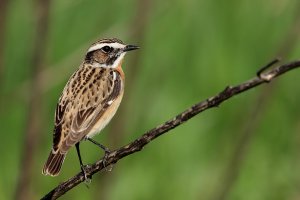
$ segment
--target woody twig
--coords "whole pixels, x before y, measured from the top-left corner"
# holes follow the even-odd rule
[[[146,132],[141,136],[135,140],[124,146],[118,149],[111,152],[107,157],[105,161],[105,166],[112,165],[116,163],[124,157],[125,157],[142,150],[144,146],[148,144],[153,140],[187,121],[193,117],[206,110],[211,108],[218,107],[222,103],[232,97],[253,88],[258,86],[264,83],[269,83],[277,77],[287,72],[300,67],[300,60],[291,62],[277,66],[278,67],[272,67],[278,62],[277,58],[265,67],[258,71],[257,76],[249,80],[235,86],[228,86],[222,91],[216,95],[209,98],[194,105],[190,107],[173,118],[150,130]],[[56,199],[58,198],[85,180],[84,175],[80,172],[68,180],[60,184],[43,197],[42,199]],[[90,165],[86,169],[86,173],[91,176],[96,173],[104,169],[103,160],[100,160]]]

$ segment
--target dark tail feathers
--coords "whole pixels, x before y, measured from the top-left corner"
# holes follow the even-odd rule
[[[43,169],[42,172],[45,175],[57,176],[59,173],[66,155],[59,152],[60,151],[54,152],[53,150],[51,151],[46,163],[45,164]]]

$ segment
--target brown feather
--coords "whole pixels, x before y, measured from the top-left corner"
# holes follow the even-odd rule
[[[42,173],[45,175],[57,176],[59,173],[62,165],[65,158],[66,154],[62,154],[59,152],[55,152],[51,151],[47,160],[44,166]]]
[[[55,124],[53,134],[53,147],[45,164],[43,170],[43,174],[55,176],[58,175],[67,152],[70,148],[84,139],[92,137],[103,129],[115,114],[119,106],[123,96],[125,75],[121,67],[123,58],[127,51],[137,49],[135,48],[129,49],[130,45],[126,45],[117,38],[99,40],[90,47],[84,59],[83,63],[78,69],[70,78],[65,87],[59,99],[55,113]],[[110,45],[113,47],[102,46],[101,43],[105,43],[109,46],[110,43],[120,43]]]
[[[107,68],[95,68],[89,65],[82,67],[74,73],[64,89],[63,93],[59,101],[56,111],[53,146],[54,150],[58,149],[62,153],[66,153],[71,146],[82,140],[86,136],[109,106],[108,102],[113,101],[117,98],[123,88],[121,77],[119,71]]]

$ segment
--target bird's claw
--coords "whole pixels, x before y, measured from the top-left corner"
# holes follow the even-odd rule
[[[87,165],[83,165],[85,166],[81,166],[81,169],[84,176],[84,181],[86,184],[90,184],[91,183],[92,175],[88,175],[85,169],[86,168],[90,167]]]
[[[102,160],[103,166],[105,169],[108,165],[107,164],[107,161],[109,157],[109,155],[111,152],[107,147],[105,150],[105,153]]]

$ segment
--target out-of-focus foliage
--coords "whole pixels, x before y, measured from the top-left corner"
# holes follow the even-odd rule
[[[31,185],[35,199],[39,198],[59,183],[80,171],[75,148],[69,152],[59,176],[54,178],[42,176],[41,170],[52,144],[53,116],[57,100],[66,82],[71,74],[80,64],[89,45],[99,38],[108,37],[117,37],[128,43],[139,44],[141,48],[138,53],[134,52],[127,55],[123,66],[130,91],[124,98],[120,111],[106,129],[94,139],[112,148],[116,148],[129,142],[147,130],[167,120],[191,105],[217,93],[229,85],[237,84],[254,76],[258,69],[275,57],[283,55],[285,60],[300,59],[299,27],[299,3],[295,0],[231,0],[227,1],[213,0],[179,0],[151,1],[149,9],[137,5],[144,1],[103,1],[95,0],[85,1],[55,1],[51,5],[49,32],[46,44],[40,44],[40,48],[46,48],[45,69],[43,88],[43,107],[40,112],[43,120],[43,129],[40,133],[38,149],[34,156],[35,160]],[[300,169],[300,100],[299,83],[300,71],[296,70],[279,78],[271,84],[262,86],[227,101],[218,108],[203,113],[151,143],[139,153],[125,158],[116,165],[111,172],[105,171],[94,176],[89,189],[82,184],[64,195],[62,199],[107,199],[111,200],[154,199],[218,199],[226,185],[230,188],[226,194],[227,199],[260,200],[273,199],[299,199]],[[1,95],[4,99],[0,116],[1,132],[0,199],[13,199],[21,167],[20,158],[25,135],[24,131],[28,109],[28,98],[32,51],[36,33],[35,7],[32,1],[15,0],[9,3],[5,32],[4,53],[4,74],[1,87]],[[84,163],[92,163],[102,156],[101,150],[89,143],[85,142],[81,146]],[[149,14],[141,37],[134,36],[136,15],[141,8],[148,9]],[[229,167],[235,150],[240,145],[245,146],[235,167]],[[251,122],[255,122],[249,138],[242,145],[240,139],[252,126]],[[122,121],[123,126],[118,128],[119,132],[113,132],[116,120]],[[138,65],[131,70],[135,56],[139,56]],[[112,141],[122,135],[122,140],[115,146]],[[236,173],[232,183],[225,178]],[[262,101],[264,106],[252,114]],[[290,34],[298,30],[298,34]]]

